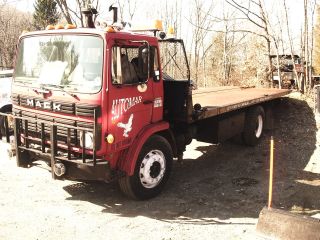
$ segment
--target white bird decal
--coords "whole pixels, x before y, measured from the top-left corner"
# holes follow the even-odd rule
[[[128,137],[128,133],[132,130],[133,114],[131,114],[129,118],[128,123],[124,124],[126,123],[122,123],[120,122],[116,125],[119,127],[124,129],[123,137],[124,135],[124,137]]]

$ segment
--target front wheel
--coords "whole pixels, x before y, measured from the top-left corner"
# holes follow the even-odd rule
[[[6,136],[6,124],[7,119],[6,118],[8,117],[1,115],[0,116],[0,132],[1,136]],[[13,134],[13,130],[14,129],[10,128],[10,126],[7,126],[8,128],[8,134],[11,135]],[[11,112],[5,112],[4,113],[8,114]]]
[[[132,176],[125,176],[119,180],[119,186],[123,193],[130,197],[135,199],[142,200],[149,199],[156,196],[161,192],[165,185],[169,177],[171,170],[173,158],[172,150],[168,141],[164,138],[158,135],[154,135],[149,138],[146,142],[142,148],[137,160],[134,173]]]
[[[25,150],[23,150],[17,149],[16,158],[16,162],[18,167],[21,167],[28,168],[32,161],[31,159],[31,155],[29,151]]]

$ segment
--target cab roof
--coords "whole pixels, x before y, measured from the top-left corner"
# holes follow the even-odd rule
[[[47,35],[68,34],[75,35],[82,34],[95,35],[99,35],[104,38],[108,35],[112,36],[113,34],[123,39],[127,36],[130,36],[134,38],[147,40],[150,41],[156,41],[157,39],[156,37],[149,35],[145,33],[137,32],[135,32],[124,30],[112,32],[108,32],[104,29],[100,28],[78,28],[74,29],[69,29],[49,30],[44,30],[28,32],[23,33],[20,37],[21,38],[30,36],[43,35]]]

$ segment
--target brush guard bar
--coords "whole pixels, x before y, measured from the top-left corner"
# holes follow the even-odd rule
[[[94,121],[93,128],[88,128],[47,121],[43,120],[1,113],[0,114],[1,115],[5,116],[5,126],[6,138],[9,143],[10,138],[8,118],[12,116],[14,124],[14,141],[17,154],[17,165],[20,166],[22,161],[19,157],[19,151],[27,151],[35,153],[50,159],[52,174],[53,178],[56,177],[53,170],[54,164],[60,161],[91,166],[91,167],[95,167],[98,163],[103,161],[102,159],[98,159],[97,154],[97,115],[95,110],[94,113]],[[32,123],[40,126],[38,136],[32,136],[28,129],[30,124]],[[86,133],[92,133],[93,139],[93,145],[90,149],[86,147]],[[57,132],[59,127],[66,129],[66,141],[60,140]],[[75,142],[72,139],[71,132],[73,131],[80,132],[81,140],[82,144],[77,144],[80,140],[76,133]],[[50,130],[48,132],[48,126]]]

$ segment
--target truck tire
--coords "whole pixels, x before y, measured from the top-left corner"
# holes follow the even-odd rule
[[[265,114],[264,110],[262,106],[251,107],[246,113],[246,116],[244,126],[244,130],[242,136],[243,142],[247,145],[251,146],[255,146],[258,143],[262,136],[264,126]]]
[[[0,133],[1,137],[5,136],[6,135],[5,128],[5,121],[6,117],[2,115],[0,115]],[[12,107],[11,105],[7,105],[3,107],[0,112],[3,113],[8,114],[12,113]],[[13,129],[9,127],[9,135],[12,135],[13,133]]]
[[[0,132],[1,136],[4,136],[5,134],[5,124],[4,126],[5,121],[5,117],[1,115],[0,116]]]
[[[134,199],[140,200],[144,200],[152,198],[156,196],[161,192],[165,185],[168,179],[171,172],[173,157],[172,150],[169,143],[164,137],[156,135],[152,135],[146,142],[143,146],[139,154],[136,164],[134,174],[131,176],[126,176],[118,180],[120,188],[125,195]]]
[[[6,117],[2,115],[0,115],[0,130],[1,136],[5,136],[6,135],[5,128],[5,121]],[[10,129],[9,127],[9,134],[12,134],[13,130],[14,129]],[[11,113],[9,112],[3,112],[6,113]]]
[[[16,157],[17,165],[19,167],[25,168],[28,168],[29,166],[32,162],[31,156],[29,151],[24,150],[24,151],[18,149],[16,155],[17,153]]]

